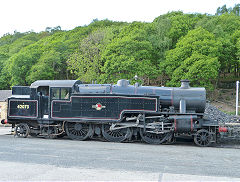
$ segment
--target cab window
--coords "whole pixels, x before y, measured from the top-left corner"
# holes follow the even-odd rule
[[[37,92],[40,93],[41,93],[41,95],[45,96],[49,96],[49,87],[47,86],[40,86],[37,88]]]
[[[60,88],[52,88],[52,99],[59,99],[60,93]]]
[[[69,88],[61,88],[61,98],[59,99],[69,99]]]
[[[52,97],[53,101],[54,99],[67,100],[70,98],[70,88],[52,88]]]

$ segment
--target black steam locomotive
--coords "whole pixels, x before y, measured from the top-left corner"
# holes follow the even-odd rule
[[[106,84],[82,84],[82,82],[77,80],[40,80],[33,83],[29,87],[23,86],[14,86],[12,89],[12,95],[8,100],[8,116],[7,121],[2,121],[3,124],[7,122],[15,126],[15,134],[20,137],[35,136],[44,136],[50,138],[60,137],[66,135],[70,138],[76,140],[84,140],[88,138],[98,137],[102,137],[108,141],[117,142],[121,142],[125,140],[142,140],[148,143],[153,144],[169,143],[173,142],[177,136],[183,135],[192,136],[195,143],[199,146],[208,146],[216,141],[216,139],[219,134],[219,126],[217,122],[203,118],[206,102],[206,92],[204,88],[190,88],[188,80],[182,80],[180,88],[162,87],[142,86],[137,83],[134,85],[130,85],[128,80],[123,79],[118,81],[116,85]]]

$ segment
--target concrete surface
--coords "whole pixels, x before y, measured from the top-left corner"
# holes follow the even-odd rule
[[[0,130],[0,181],[240,181],[240,158],[239,149],[223,148],[202,148],[189,144],[163,145],[151,145],[140,143],[115,143],[96,141],[74,141],[66,139],[54,139],[56,140],[37,138],[16,138],[11,135],[7,135],[11,129],[2,127]]]
[[[11,133],[12,128],[10,127],[6,127],[2,126],[1,128],[0,126],[0,136],[3,135],[10,135]]]

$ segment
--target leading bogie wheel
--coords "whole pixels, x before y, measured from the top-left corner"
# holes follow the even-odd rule
[[[195,144],[199,146],[204,147],[210,146],[211,143],[213,139],[213,136],[208,130],[204,129],[200,129],[202,130],[198,130],[194,136],[194,140]]]
[[[20,138],[25,138],[29,135],[30,131],[30,129],[28,125],[29,124],[23,123],[21,123],[17,125],[15,129],[15,136],[22,137]]]

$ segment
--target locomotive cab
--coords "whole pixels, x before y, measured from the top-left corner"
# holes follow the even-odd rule
[[[39,118],[46,119],[46,120],[51,119],[51,115],[52,106],[51,104],[52,100],[69,100],[71,95],[71,93],[75,88],[77,84],[81,84],[81,81],[75,80],[55,80],[57,81],[49,80],[40,80],[31,84],[30,88],[36,88],[38,97],[39,97],[40,106],[39,113]]]
[[[9,105],[8,110],[8,117],[9,123],[16,122],[21,118],[21,120],[31,120],[40,122],[45,119],[47,120],[51,119],[50,113],[51,111],[51,100],[69,100],[72,92],[75,88],[77,84],[81,84],[81,81],[74,80],[60,81],[45,80],[41,80],[33,83],[29,87],[23,86],[14,86],[12,89],[12,96],[8,100]]]

